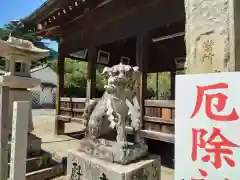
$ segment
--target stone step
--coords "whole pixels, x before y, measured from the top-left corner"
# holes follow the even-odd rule
[[[26,168],[27,173],[30,172],[37,171],[37,170],[49,167],[52,165],[51,155],[48,153],[44,153],[42,154],[41,155],[41,156],[32,157],[27,159],[27,163],[26,167],[27,169]]]
[[[55,177],[59,177],[59,176],[63,175],[63,165],[60,163],[56,163],[54,164],[50,167],[42,169],[37,171],[31,172],[26,174],[26,180],[44,180],[51,179]]]
[[[32,134],[28,134],[28,136],[27,157],[39,156],[41,153],[41,139],[36,136]],[[8,147],[9,155],[10,157],[11,147],[11,141],[8,141]]]
[[[26,172],[28,173],[39,170],[41,169],[50,167],[53,163],[52,158],[51,160],[51,155],[48,153],[45,152],[40,155],[42,156],[38,156],[32,157],[27,159],[26,166]],[[10,162],[9,164],[8,163],[10,169]]]

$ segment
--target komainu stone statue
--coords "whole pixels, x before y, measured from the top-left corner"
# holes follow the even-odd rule
[[[80,150],[84,152],[105,160],[122,164],[126,164],[143,156],[146,155],[147,150],[147,146],[139,135],[141,122],[140,117],[140,110],[137,98],[136,99],[135,87],[139,74],[138,67],[132,67],[121,63],[110,68],[104,68],[103,73],[106,79],[105,92],[103,96],[100,100],[89,100],[87,104],[85,112],[86,126],[86,138],[81,143]],[[126,132],[126,126],[128,124],[128,129],[132,129],[133,134],[130,138]]]

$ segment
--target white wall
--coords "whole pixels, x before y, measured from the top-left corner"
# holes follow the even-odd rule
[[[53,83],[53,84],[57,85],[57,75],[50,67],[46,67],[46,68],[41,69],[31,73],[31,76],[35,78],[39,79],[43,82]],[[31,89],[31,91],[38,91],[40,94],[40,105],[48,104],[52,104],[53,102],[53,97],[55,90],[55,88],[46,87],[42,88],[41,85],[39,85]],[[51,90],[52,88],[52,92]]]
[[[46,68],[33,72],[31,74],[32,77],[40,79],[43,82],[47,82],[52,83],[57,85],[57,73],[53,71],[50,67],[46,67]]]

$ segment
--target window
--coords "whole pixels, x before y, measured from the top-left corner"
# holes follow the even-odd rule
[[[99,64],[108,65],[109,64],[110,54],[110,53],[103,51],[99,50],[98,55],[97,61]]]
[[[24,77],[29,75],[28,68],[27,67],[27,63],[16,62],[15,65],[15,71],[16,75],[20,76],[24,76]]]
[[[129,65],[130,63],[130,58],[122,56],[121,58],[121,62],[126,65]]]
[[[17,73],[21,72],[21,63],[20,62],[16,62],[15,65],[15,72]]]

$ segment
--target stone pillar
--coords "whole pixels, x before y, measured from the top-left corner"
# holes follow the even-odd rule
[[[238,50],[240,43],[239,33],[240,27],[240,23],[237,18],[240,17],[238,9],[240,6],[240,0],[185,0],[186,18],[186,36],[185,34],[187,56],[186,59],[186,73],[200,73],[221,72],[236,71],[240,70],[240,64],[239,60],[240,50]]]
[[[6,117],[10,117],[8,116],[9,100],[9,87],[2,86],[1,88],[0,86],[0,140],[1,138],[0,145],[0,179],[3,180],[7,180],[8,178],[8,131],[8,125],[9,119]]]
[[[11,151],[10,166],[10,172],[9,179],[12,180],[24,180],[27,178],[25,177],[26,173],[27,146],[28,140],[27,136],[28,128],[28,121],[29,117],[30,103],[29,101],[21,101],[19,102],[14,102],[13,107],[12,131]]]
[[[11,59],[10,60],[9,69],[10,75],[14,76],[15,74],[15,61]]]

